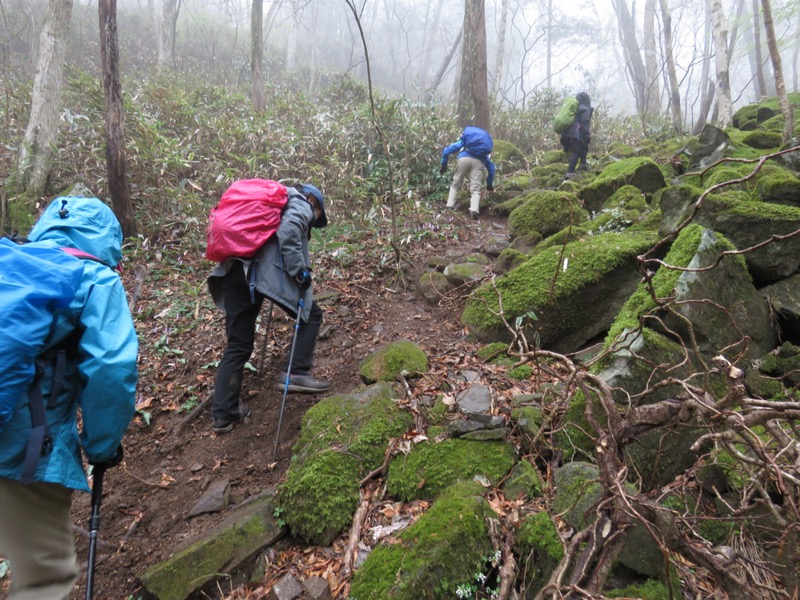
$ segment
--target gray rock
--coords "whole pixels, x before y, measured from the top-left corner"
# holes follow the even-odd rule
[[[800,336],[800,275],[794,275],[784,280],[762,288],[760,292],[777,312],[782,332],[789,338],[794,338]]]
[[[456,287],[471,283],[475,283],[486,277],[486,271],[482,265],[474,263],[455,263],[447,266],[444,270],[444,274],[450,284]]]
[[[459,437],[465,434],[473,432],[482,429],[484,426],[480,423],[474,420],[460,419],[456,419],[448,424],[447,429],[449,434],[454,437]]]
[[[462,439],[477,441],[496,441],[504,439],[508,433],[508,429],[503,428],[499,429],[483,429],[462,435]]]
[[[200,499],[192,508],[189,512],[188,517],[190,518],[202,514],[218,512],[222,510],[228,506],[230,498],[230,485],[229,480],[225,479],[212,482]]]
[[[463,392],[457,396],[457,401],[458,409],[466,415],[471,415],[488,414],[491,410],[491,393],[489,388],[482,384],[473,384]]]
[[[288,573],[277,581],[273,587],[269,596],[269,600],[294,600],[299,597],[303,592],[303,588],[297,579],[289,573]]]
[[[329,584],[325,579],[317,576],[312,576],[304,581],[303,584],[306,594],[307,600],[332,600],[332,595]]]
[[[691,157],[688,168],[692,170],[699,168],[703,168],[722,158],[724,151],[730,144],[730,138],[723,130],[710,124],[706,124],[703,129],[697,141],[691,151]]]
[[[418,282],[418,290],[423,299],[431,303],[435,303],[442,299],[443,295],[447,293],[452,287],[445,275],[437,271],[431,271],[423,273]]]

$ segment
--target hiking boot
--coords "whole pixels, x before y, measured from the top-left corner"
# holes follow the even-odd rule
[[[588,164],[583,164],[578,167],[579,172],[580,171],[589,171],[589,167]]]
[[[308,374],[295,373],[290,376],[288,388],[288,392],[297,393],[319,393],[327,391],[331,388],[331,383],[327,381],[319,380]],[[282,391],[286,385],[286,372],[281,372],[279,380],[276,384],[276,388]]]
[[[236,414],[226,419],[213,419],[212,426],[213,431],[218,434],[224,434],[232,431],[236,424],[248,418],[251,413],[250,409],[244,404],[240,403]]]
[[[575,177],[575,173],[573,172],[567,172],[564,177],[564,181],[569,180]]]
[[[470,211],[469,214],[471,220],[478,220],[479,216],[479,213],[476,211]]]

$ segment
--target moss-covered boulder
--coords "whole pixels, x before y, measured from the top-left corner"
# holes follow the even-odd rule
[[[694,143],[690,144],[691,156],[688,167],[690,171],[701,169],[715,162],[724,156],[726,151],[730,147],[731,141],[729,135],[724,131],[714,125],[707,123],[703,128],[700,135]]]
[[[553,247],[540,251],[515,269],[476,291],[468,302],[461,321],[480,341],[495,341],[508,339],[509,333],[498,316],[499,308],[497,293],[501,294],[503,311],[508,322],[512,323],[519,317],[535,315],[526,326],[526,336],[538,335],[542,347],[562,351],[573,351],[585,342],[608,329],[619,310],[638,284],[636,258],[656,241],[653,233],[628,231],[587,237],[560,247]],[[595,298],[603,298],[603,302],[597,302]]]
[[[422,274],[418,282],[418,292],[425,300],[431,303],[437,303],[452,287],[443,273],[436,271],[430,271]]]
[[[537,190],[526,195],[524,202],[510,213],[508,222],[511,239],[537,233],[544,237],[551,235],[571,225],[575,225],[585,222],[588,218],[588,213],[582,208],[578,199],[574,194],[549,190]]]
[[[400,392],[388,383],[381,383],[352,394],[331,396],[322,400],[308,410],[304,416],[300,435],[293,449],[294,458],[287,472],[285,481],[279,488],[278,503],[282,510],[282,517],[295,536],[310,543],[326,546],[343,530],[350,526],[359,501],[359,481],[368,473],[382,464],[389,439],[403,435],[414,423],[410,412],[400,409],[393,400]]]
[[[457,484],[443,493],[429,509],[414,524],[387,543],[377,546],[354,576],[349,596],[351,600],[449,600],[456,597],[456,590],[459,586],[473,582],[475,572],[483,572],[487,559],[494,552],[489,535],[489,522],[497,517],[481,494],[483,489],[477,482],[468,481]]]
[[[690,215],[695,203],[701,195],[701,190],[691,185],[676,185],[657,191],[653,197],[653,204],[658,207],[661,213],[661,219],[659,227],[659,235],[663,237],[675,231],[679,225],[685,221]]]
[[[512,248],[508,248],[502,252],[496,260],[494,269],[496,273],[501,274],[509,272],[527,260],[528,256]]]
[[[773,131],[752,131],[743,138],[743,143],[753,148],[766,150],[769,149],[776,149],[780,147],[782,143],[782,136],[780,133]]]
[[[235,510],[221,523],[176,551],[166,560],[149,567],[139,578],[142,585],[151,595],[159,600],[183,600],[220,577],[226,577],[242,568],[261,551],[283,536],[285,530],[276,523],[274,516],[276,507],[272,496],[264,495]]]
[[[760,104],[750,104],[740,108],[733,114],[732,121],[733,126],[739,129],[746,129],[745,126],[748,123],[760,124],[768,120],[777,114],[774,108]]]
[[[462,439],[447,439],[438,443],[430,442],[422,442],[414,446],[409,454],[398,455],[390,463],[387,479],[387,491],[391,496],[404,501],[416,499],[432,499],[455,482],[479,476],[496,485],[507,475],[516,462],[516,455],[513,447],[509,442],[497,441],[487,442]]]
[[[528,460],[522,460],[515,465],[503,484],[502,488],[505,496],[510,499],[515,499],[523,497],[531,499],[542,495],[542,482],[536,469]]]
[[[725,237],[693,223],[680,233],[664,260],[665,264],[672,267],[662,266],[653,278],[653,286],[658,298],[674,298],[674,303],[666,310],[655,310],[655,303],[644,284],[640,285],[625,307],[615,323],[616,327],[636,327],[639,321],[647,326],[681,340],[690,349],[696,342],[698,350],[708,359],[723,351],[733,354],[746,350],[750,358],[757,358],[773,348],[777,338],[773,325],[768,304],[754,286],[741,255],[721,255],[736,250]]]
[[[452,263],[447,266],[443,273],[451,286],[458,287],[478,282],[486,276],[486,271],[482,265],[472,262],[461,262],[459,263]]]
[[[789,342],[785,342],[778,348],[776,352],[764,357],[759,366],[759,371],[768,376],[781,379],[786,386],[792,388],[800,384],[800,347]]]
[[[423,373],[428,370],[428,359],[424,351],[414,342],[407,340],[397,340],[387,344],[369,355],[361,364],[359,373],[364,383],[374,383],[380,381],[395,381],[400,374],[405,371],[412,375]]]
[[[772,235],[784,235],[795,231],[800,223],[800,208],[744,199],[739,196],[724,194],[710,194],[706,197],[696,219],[698,223],[725,236],[740,250],[752,247],[770,239]],[[748,268],[758,287],[781,280],[797,272],[800,265],[800,237],[795,236],[784,240],[776,241],[744,255]]]
[[[521,523],[516,536],[519,553],[518,561],[519,569],[519,578],[525,590],[525,600],[532,600],[549,579],[552,573],[564,556],[564,548],[557,530],[548,514],[543,511],[527,516]]]
[[[590,183],[580,188],[578,195],[589,212],[597,212],[603,205],[617,190],[626,185],[632,185],[645,194],[651,194],[667,185],[664,175],[656,162],[649,158],[643,157],[638,157],[621,160],[608,166]]]
[[[760,178],[757,185],[756,192],[757,197],[763,201],[778,204],[783,204],[796,207],[800,207],[800,179],[788,172],[784,175],[772,175]]]
[[[510,173],[515,173],[526,168],[526,158],[522,151],[510,142],[502,140],[494,140],[494,143],[491,156],[492,160],[496,166],[498,174],[502,175]]]

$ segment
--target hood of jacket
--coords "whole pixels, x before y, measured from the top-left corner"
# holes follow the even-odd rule
[[[72,197],[58,197],[50,203],[27,237],[32,241],[52,241],[58,246],[75,248],[92,255],[108,266],[113,268],[117,266],[121,259],[122,231],[119,222],[111,209],[97,198]]]

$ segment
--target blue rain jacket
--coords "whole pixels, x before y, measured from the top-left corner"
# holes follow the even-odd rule
[[[53,409],[47,409],[47,419],[53,444],[52,451],[41,457],[35,476],[36,481],[56,483],[71,489],[89,491],[81,457],[81,447],[89,462],[101,462],[113,457],[134,414],[137,367],[138,342],[120,276],[110,267],[118,264],[121,257],[122,231],[111,209],[96,198],[67,197],[54,199],[27,237],[35,244],[50,247],[72,247],[92,255],[103,263],[83,258],[83,275],[78,292],[69,309],[59,313],[47,346],[55,346],[77,330],[81,333],[77,346],[77,355],[67,362],[63,387]],[[19,481],[31,422],[27,394],[23,396],[10,422],[0,433],[0,477]],[[52,364],[46,370],[41,380],[42,393],[47,404],[52,386]],[[78,431],[76,417],[78,406],[82,414],[82,430]],[[25,336],[26,324],[19,323],[19,336]],[[6,309],[0,296],[0,310]]]
[[[493,188],[493,181],[496,171],[496,167],[491,159],[491,155],[481,156],[477,156],[466,150],[461,140],[460,140],[444,148],[442,155],[441,164],[446,165],[451,154],[458,152],[457,158],[468,157],[474,158],[482,162],[487,171],[486,187]]]

